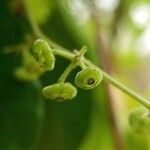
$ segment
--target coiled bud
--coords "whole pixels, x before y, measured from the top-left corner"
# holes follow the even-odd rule
[[[25,68],[21,67],[19,68],[15,71],[15,76],[18,80],[23,81],[31,81],[37,78],[37,75],[35,74],[31,74],[28,72],[27,71]]]
[[[23,81],[31,81],[36,79],[44,72],[43,69],[41,69],[39,65],[35,60],[30,58],[25,64],[22,64],[24,65],[20,67],[15,70],[15,77],[20,80]]]
[[[52,70],[54,68],[55,64],[55,58],[53,52],[53,51],[46,41],[41,39],[39,39],[35,41],[33,45],[33,49],[32,47],[34,55],[34,56],[37,62],[39,62],[40,66],[46,70]]]
[[[77,73],[76,77],[75,78],[75,84],[79,87],[85,89],[91,89],[95,87],[102,81],[102,77],[103,77],[101,72],[100,71],[97,67],[88,67],[84,69]]]
[[[77,89],[71,84],[69,83],[65,83],[61,82],[63,83],[58,83],[45,87],[42,92],[43,92],[43,95],[48,99],[56,100],[60,101],[67,100],[71,99],[75,97],[77,93]]]
[[[137,109],[132,110],[132,112],[130,112],[129,119],[129,123],[133,131],[139,135],[145,136],[149,135],[150,137],[150,116],[149,112],[146,112],[145,109],[139,108],[135,108]]]

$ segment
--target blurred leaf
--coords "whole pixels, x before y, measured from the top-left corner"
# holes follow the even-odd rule
[[[41,23],[45,23],[49,15],[52,13],[53,9],[53,2],[48,0],[26,0],[28,6],[31,11],[34,15],[35,19],[37,22],[38,23],[43,24]]]
[[[1,11],[0,15],[1,19],[0,30],[0,48],[1,46],[0,56],[0,98],[1,96],[0,103],[0,149],[10,150],[15,149],[29,149],[35,147],[34,143],[35,144],[38,140],[39,133],[40,135],[41,122],[43,119],[43,102],[39,94],[40,89],[40,85],[38,81],[27,83],[23,83],[16,80],[13,75],[14,70],[21,64],[21,59],[20,55],[16,54],[5,54],[3,47],[8,45],[15,44],[19,43],[23,39],[25,35],[24,35],[27,30],[28,25],[24,17],[17,14],[11,12],[8,1],[1,1],[0,3]]]

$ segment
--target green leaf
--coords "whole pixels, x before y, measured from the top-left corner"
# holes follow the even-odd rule
[[[0,68],[0,122],[0,149],[9,150],[16,149],[14,150],[26,149],[30,149],[36,146],[40,135],[40,131],[42,126],[42,122],[44,114],[43,107],[43,101],[40,94],[41,89],[40,85],[38,81],[31,82],[29,83],[21,82],[16,79],[13,74],[15,69],[21,64],[21,56],[15,53],[11,54],[5,54],[4,47],[12,44],[16,44],[22,41],[25,35],[28,26],[25,18],[21,15],[10,9],[9,1],[0,1],[0,11],[1,9],[0,17],[1,21],[0,28]]]

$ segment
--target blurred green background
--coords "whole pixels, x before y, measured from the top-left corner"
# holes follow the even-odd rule
[[[62,58],[56,57],[56,65],[54,71],[46,73],[36,80],[27,82],[22,82],[16,79],[13,74],[15,69],[22,64],[21,49],[19,45],[23,44],[29,50],[35,39],[22,0],[0,0],[0,150],[136,150],[150,150],[150,139],[136,135],[132,132],[128,124],[128,114],[131,109],[140,105],[131,98],[113,87],[106,85],[104,82],[93,90],[86,91],[84,90],[78,90],[78,94],[76,98],[70,101],[58,102],[47,100],[42,96],[41,91],[42,87],[55,83],[69,62]],[[35,20],[45,35],[63,47],[72,50],[79,49],[84,45],[88,45],[88,50],[86,57],[124,83],[146,97],[150,97],[150,71],[149,67],[150,61],[150,0],[54,0],[26,0],[28,8],[32,14]],[[68,80],[74,84],[74,76],[79,71],[79,67],[70,74]]]

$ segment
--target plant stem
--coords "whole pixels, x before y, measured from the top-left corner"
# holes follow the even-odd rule
[[[41,31],[39,27],[36,22],[32,16],[32,15],[29,10],[25,1],[27,0],[23,0],[27,15],[28,18],[34,33],[37,38],[41,38],[47,40],[52,47],[56,49],[54,49],[54,54],[61,56],[67,59],[72,61],[74,58],[74,54],[70,52],[66,49],[62,47],[46,37]],[[128,95],[132,97],[146,107],[150,110],[150,101],[146,99],[132,90],[127,87],[120,82],[115,79],[109,75],[101,69],[99,70],[101,70],[103,74],[104,80],[111,84],[122,91]],[[82,59],[82,62],[85,64],[90,65],[94,65],[87,59]]]
[[[111,84],[122,91],[128,95],[132,97],[142,104],[143,105],[149,109],[150,109],[150,101],[146,99],[129,88],[127,87],[119,81],[118,81],[109,75],[101,69],[100,69],[103,74],[103,76],[104,80]],[[71,60],[73,59],[73,54],[72,54],[69,52],[65,51],[63,52],[59,50],[57,50],[57,55],[59,55],[68,59]],[[85,64],[89,65],[93,65],[89,60],[85,59],[83,60]]]
[[[64,82],[70,73],[77,65],[75,62],[71,62],[70,64],[59,78],[58,81],[59,82]]]
[[[54,54],[57,55],[64,57],[69,60],[71,61],[74,57],[74,54],[70,52],[68,52],[61,50],[54,49]],[[50,46],[52,44],[51,42]],[[53,44],[53,46],[54,46],[54,45]]]
[[[48,38],[44,35],[46,34],[42,34],[44,33],[42,32],[41,31],[32,14],[28,6],[27,1],[28,0],[22,0],[22,2],[24,6],[25,12],[27,16],[27,18],[30,24],[34,34],[36,38],[40,38],[44,39],[49,42],[50,45],[57,49],[60,49],[66,51],[66,49],[65,49],[56,43],[52,41]]]
[[[102,70],[103,74],[104,80],[116,87],[128,95],[132,97],[142,104],[149,109],[150,109],[150,101],[146,99],[129,88],[127,87],[123,84],[110,76],[105,72],[103,71]]]
[[[85,67],[87,66],[83,63],[85,62],[80,62],[80,67],[83,69],[87,68]]]
[[[64,82],[67,77],[73,69],[77,67],[79,65],[83,64],[83,60],[82,62],[83,57],[87,50],[87,49],[85,46],[82,48],[81,49],[78,53],[74,54],[73,55],[72,53],[73,57],[71,60],[72,62],[70,64],[63,73],[58,80],[58,82]],[[57,54],[59,55],[59,50]],[[65,57],[62,55],[62,54],[61,52],[61,56]],[[64,55],[67,56],[68,59],[68,55]]]

